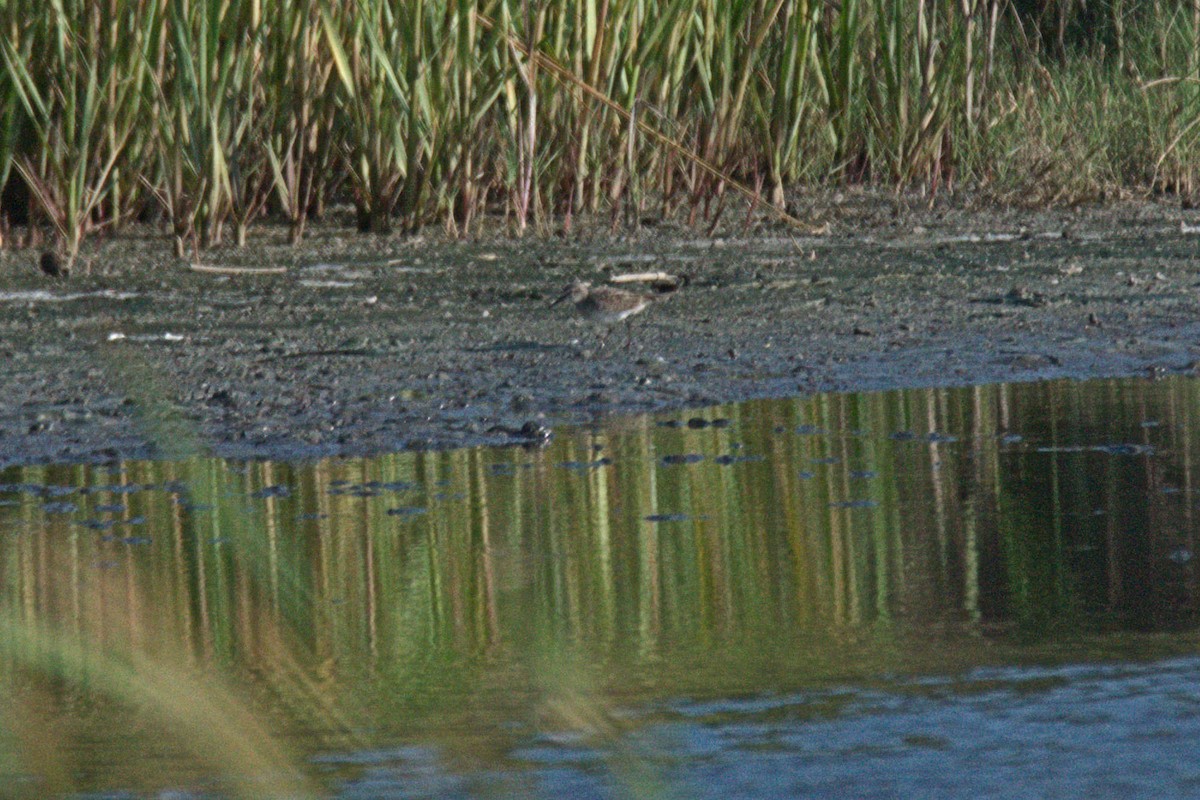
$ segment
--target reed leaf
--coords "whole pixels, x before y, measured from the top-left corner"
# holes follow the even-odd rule
[[[10,109],[18,97],[24,123],[32,133],[33,148],[23,148],[0,168],[0,174],[6,174],[14,165],[31,191],[39,211],[52,225],[68,262],[73,262],[85,235],[94,228],[116,221],[122,209],[114,209],[106,219],[96,214],[114,189],[114,172],[126,146],[142,119],[141,93],[149,31],[153,31],[154,18],[138,19],[129,14],[109,14],[78,0],[56,0],[48,13],[17,1],[6,9],[14,14],[3,25],[10,34],[3,39],[1,53],[12,93],[0,102],[0,109]],[[110,25],[126,35],[116,38],[117,48],[111,48]]]
[[[33,225],[52,225],[65,250],[74,254],[89,231],[153,210],[150,193],[171,220],[178,250],[220,243],[224,224],[233,223],[240,243],[266,214],[286,221],[293,242],[329,203],[353,203],[360,229],[379,232],[440,222],[457,235],[473,229],[483,215],[504,213],[518,231],[552,218],[603,212],[636,225],[654,199],[670,217],[686,203],[689,221],[717,222],[733,185],[753,206],[764,202],[755,186],[766,187],[778,215],[791,188],[862,181],[929,190],[965,183],[1019,197],[1032,182],[1061,181],[1038,196],[1053,199],[1130,187],[1191,193],[1199,161],[1200,2],[1058,6],[1054,16],[995,0],[842,0],[587,0],[565,5],[519,0],[300,0],[290,3],[177,0],[11,1],[0,4],[0,179],[25,183],[33,195]],[[1084,136],[1058,99],[1070,95],[1092,110],[1103,98],[1113,115]]]

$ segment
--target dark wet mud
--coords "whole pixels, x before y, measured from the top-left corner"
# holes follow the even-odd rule
[[[206,266],[277,269],[260,275],[200,272],[170,258],[160,238],[133,234],[103,242],[64,280],[45,277],[34,251],[0,251],[0,465],[181,455],[194,447],[224,456],[285,458],[537,441],[548,428],[605,414],[688,407],[752,398],[834,391],[1192,371],[1200,352],[1200,238],[1195,214],[1151,202],[1072,212],[896,211],[886,200],[840,205],[837,197],[820,213],[833,223],[829,235],[806,238],[772,226],[717,239],[665,225],[632,235],[457,242],[426,238],[372,238],[321,229],[295,250],[270,235],[250,249],[204,253]],[[576,317],[570,304],[549,305],[571,279],[605,282],[612,275],[650,270],[687,275],[690,283],[632,319],[632,343],[621,325],[601,342],[605,330]]]

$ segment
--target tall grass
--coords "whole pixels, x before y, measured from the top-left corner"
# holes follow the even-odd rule
[[[855,181],[930,192],[967,185],[1002,199],[1030,196],[1039,202],[1077,202],[1124,190],[1195,193],[1200,109],[1200,0],[1088,4],[1031,0],[843,0],[583,0],[575,4],[518,0],[298,0],[294,3],[175,0],[10,0],[0,6],[4,70],[0,77],[0,179],[26,184],[34,224],[52,228],[71,257],[89,232],[135,218],[168,220],[179,251],[220,243],[230,225],[239,244],[264,217],[285,222],[294,242],[331,201],[352,203],[359,229],[376,232],[438,224],[459,235],[473,231],[483,215],[501,215],[518,231],[599,212],[636,224],[647,212],[716,224],[732,188],[782,209],[789,189]]]
[[[49,5],[10,3],[4,9],[17,12],[4,18],[2,48],[6,96],[0,99],[0,121],[8,126],[0,134],[0,141],[18,143],[0,166],[1,176],[14,166],[26,183],[42,216],[54,227],[68,255],[73,258],[84,236],[95,227],[119,222],[133,200],[123,190],[122,174],[127,145],[141,136],[147,99],[153,95],[149,73],[152,43],[162,28],[155,4],[142,8],[120,3],[89,3],[82,0],[60,0]],[[13,97],[18,98],[20,113],[13,113]]]

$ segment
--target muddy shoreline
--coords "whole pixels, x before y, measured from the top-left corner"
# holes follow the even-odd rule
[[[174,260],[158,235],[134,232],[99,244],[85,255],[86,272],[58,282],[39,274],[36,251],[0,251],[0,466],[179,456],[196,449],[227,457],[287,459],[519,442],[526,423],[548,428],[610,414],[693,408],[750,398],[808,393],[1193,371],[1200,353],[1200,219],[1176,206],[1146,202],[1062,212],[903,208],[888,198],[834,199],[816,215],[833,223],[827,236],[797,236],[766,221],[755,230],[713,238],[667,224],[624,235],[442,241],[435,237],[363,237],[334,226],[318,228],[300,249],[269,233],[248,249],[207,252],[203,263],[222,267],[287,269],[260,275],[197,272]],[[690,284],[635,319],[629,348],[620,329],[601,347],[597,330],[549,301],[574,277],[600,282],[614,274],[651,269],[688,275]]]

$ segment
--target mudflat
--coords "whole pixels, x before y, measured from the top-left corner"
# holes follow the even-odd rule
[[[1200,232],[1198,215],[1168,203],[1140,202],[1062,211],[903,207],[885,198],[833,199],[819,213],[832,224],[826,236],[803,236],[767,222],[717,238],[666,223],[629,233],[513,238],[368,237],[329,224],[295,249],[268,232],[247,248],[204,252],[205,272],[173,259],[159,234],[135,231],[95,244],[66,281],[39,272],[39,250],[0,250],[0,465],[179,456],[196,449],[236,458],[298,458],[484,444],[519,444],[561,424],[586,422],[598,415],[689,408],[749,398],[825,392],[1192,371],[1200,354]],[[649,271],[688,276],[688,284],[631,319],[633,339],[582,318],[569,303],[549,305],[575,278],[601,285],[614,275]]]

